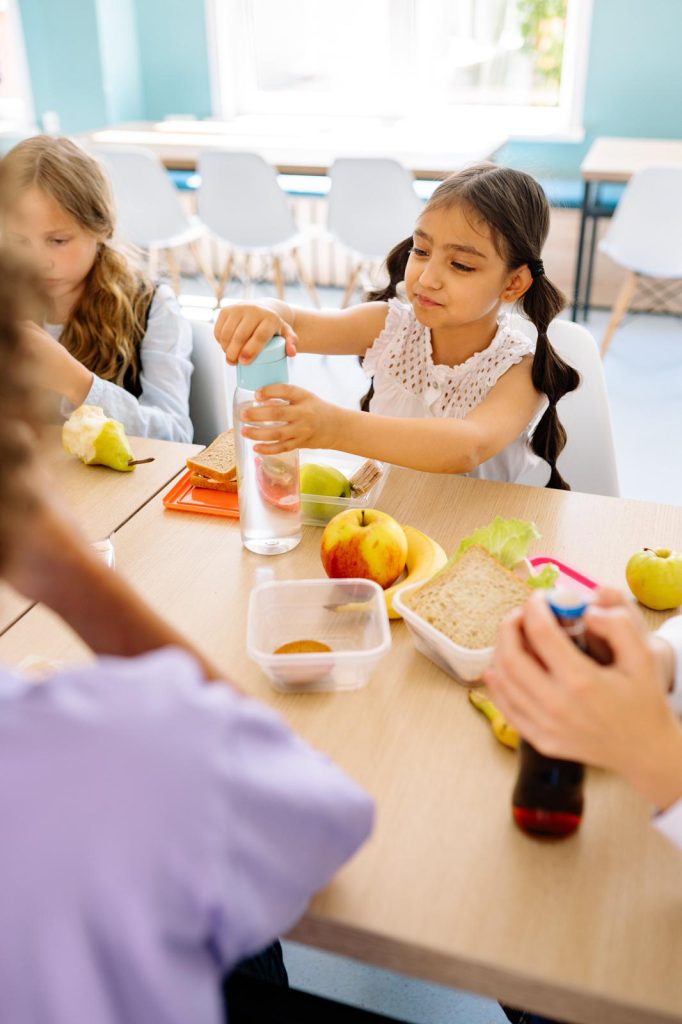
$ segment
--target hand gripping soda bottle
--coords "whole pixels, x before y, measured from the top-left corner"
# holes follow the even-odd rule
[[[529,743],[522,739],[519,748],[519,771],[512,798],[513,819],[521,829],[529,834],[560,838],[568,836],[576,831],[581,822],[584,804],[583,789],[585,766],[578,762],[544,756]],[[559,624],[582,651],[603,665],[612,662],[611,650],[602,641],[587,632],[584,616],[588,603],[580,594],[567,589],[557,588],[547,592],[547,601]]]

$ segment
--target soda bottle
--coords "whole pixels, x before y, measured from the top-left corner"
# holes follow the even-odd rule
[[[298,450],[272,455],[253,450],[257,442],[241,436],[242,416],[245,409],[265,405],[272,406],[272,418],[262,426],[280,426],[276,411],[287,403],[279,400],[263,403],[256,402],[255,395],[257,390],[268,385],[289,382],[284,338],[278,335],[273,337],[250,364],[237,364],[237,385],[234,396],[234,418],[240,527],[243,546],[258,554],[279,554],[293,549],[301,540],[300,485]]]
[[[583,787],[586,767],[579,762],[545,756],[522,738],[519,748],[519,771],[512,798],[513,817],[517,825],[528,834],[560,838],[568,836],[577,830],[581,822],[584,804]],[[559,624],[581,650],[602,664],[608,664],[612,659],[611,653],[602,640],[587,633],[584,616],[588,603],[577,592],[557,588],[546,593],[547,601]]]

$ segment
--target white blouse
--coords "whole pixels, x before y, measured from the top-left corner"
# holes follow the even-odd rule
[[[500,319],[497,333],[487,348],[454,367],[433,363],[430,328],[419,323],[410,305],[391,298],[385,326],[364,357],[363,370],[374,379],[374,394],[370,403],[370,412],[382,415],[410,418],[446,417],[463,418],[484,400],[491,388],[505,372],[535,350],[535,341],[510,327],[510,317],[505,314]],[[546,409],[546,398],[541,409],[520,435],[506,448],[466,475],[484,479],[544,486],[550,475],[548,464],[533,452],[528,443],[533,430]]]
[[[193,428],[189,413],[189,395],[192,366],[191,358],[192,344],[191,326],[182,313],[175,294],[167,284],[158,285],[152,301],[146,332],[140,344],[140,381],[141,393],[138,398],[117,384],[94,375],[91,388],[83,403],[102,407],[107,416],[122,422],[128,435],[191,443],[193,436]],[[75,409],[73,403],[63,398],[60,404],[60,413],[67,419]],[[43,328],[58,341],[64,326],[45,323]]]

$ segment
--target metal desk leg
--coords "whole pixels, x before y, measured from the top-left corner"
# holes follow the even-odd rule
[[[580,303],[581,291],[581,281],[582,271],[584,242],[590,195],[590,182],[585,180],[583,188],[583,198],[581,210],[581,217],[576,266],[574,290],[574,296],[572,312],[572,320],[576,322]]]
[[[586,278],[584,284],[583,320],[587,320],[590,308],[590,300],[593,276],[594,261],[599,218],[594,211],[598,206],[598,182],[594,190],[594,196],[590,199],[592,210],[592,222],[589,254]]]

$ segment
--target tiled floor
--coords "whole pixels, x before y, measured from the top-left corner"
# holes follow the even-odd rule
[[[611,406],[622,495],[629,498],[682,505],[682,459],[679,448],[682,437],[682,320],[671,317],[641,315],[633,316],[617,334],[604,365]],[[416,1024],[500,1024],[506,1019],[496,1002],[419,981],[285,942],[285,957],[293,985]],[[356,406],[368,383],[355,359],[347,357],[323,357],[307,355],[297,357],[294,364],[294,382],[314,389],[320,395],[343,405]],[[594,311],[586,325],[600,342],[608,317],[607,312]],[[207,294],[202,283],[188,280],[184,302],[191,303],[190,295]],[[328,306],[339,306],[340,291],[321,288],[322,300]],[[291,287],[288,301],[309,305],[305,293]],[[652,544],[682,545],[682,538],[655,538]],[[256,295],[272,295],[271,287],[256,286]]]

